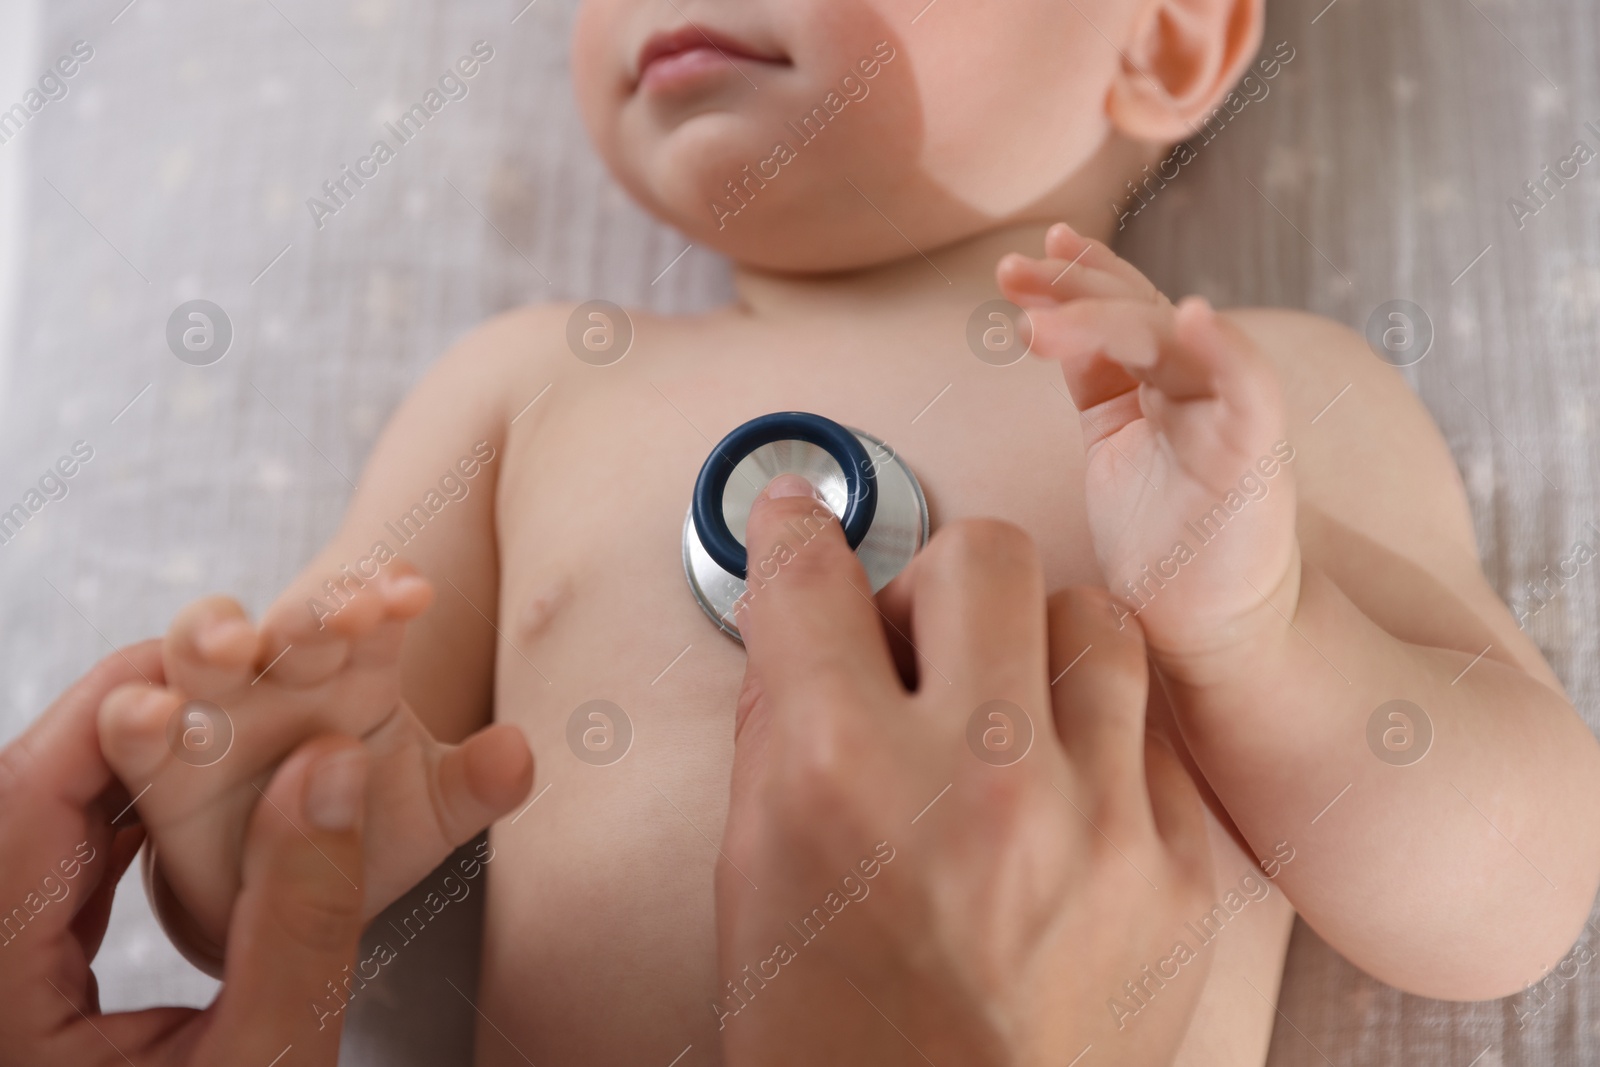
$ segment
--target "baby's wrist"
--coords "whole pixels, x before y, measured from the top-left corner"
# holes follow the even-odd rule
[[[1158,633],[1147,635],[1151,659],[1162,675],[1185,690],[1212,691],[1260,682],[1269,667],[1283,662],[1282,647],[1292,635],[1302,590],[1303,565],[1297,540],[1289,562],[1279,580],[1268,587],[1256,589],[1255,604],[1227,621],[1207,625],[1204,639],[1185,642],[1180,646],[1164,645]]]

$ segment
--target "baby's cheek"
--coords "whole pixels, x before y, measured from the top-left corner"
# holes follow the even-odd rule
[[[571,44],[571,60],[575,92],[582,115],[592,134],[605,126],[627,90],[628,67],[620,45],[627,8],[636,5],[634,0],[585,0],[578,13]]]
[[[897,20],[882,28],[894,58],[884,66],[861,110],[880,134],[904,142],[914,129],[914,143],[897,143],[896,149],[915,149],[910,158],[923,177],[962,204],[992,218],[1007,217],[1034,203],[1067,181],[1101,146],[1109,129],[1104,104],[1108,87],[1120,68],[1117,54],[1070,5],[1013,2],[952,4],[941,1],[925,9],[913,27]]]
[[[906,31],[910,28],[904,4],[880,0],[802,0],[792,5],[785,3],[784,19],[799,34],[804,33],[811,45],[823,49],[840,58],[867,50],[880,41],[889,40],[897,49],[904,50]]]

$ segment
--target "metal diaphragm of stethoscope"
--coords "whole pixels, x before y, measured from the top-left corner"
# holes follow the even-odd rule
[[[700,606],[722,630],[738,640],[740,636],[733,617],[736,601],[746,593],[749,564],[744,543],[746,522],[753,503],[771,480],[786,472],[806,479],[841,523],[848,544],[856,551],[875,593],[890,582],[929,539],[929,515],[924,493],[913,472],[891,448],[874,436],[811,413],[781,412],[755,418],[734,430],[715,447],[700,471],[683,532],[683,559],[688,581]],[[782,561],[756,561],[757,581],[773,578]]]

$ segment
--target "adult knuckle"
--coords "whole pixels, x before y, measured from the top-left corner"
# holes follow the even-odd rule
[[[1143,814],[1148,808],[1144,796],[1145,783],[1143,771],[1134,760],[1118,760],[1096,769],[1095,793],[1086,809],[1101,828],[1114,829],[1128,837],[1141,836],[1148,825]]]
[[[964,803],[982,816],[980,823],[987,828],[1002,831],[1029,823],[1041,812],[1053,810],[1050,805],[1052,797],[1058,805],[1062,800],[1043,775],[1033,765],[1033,759],[1025,757],[1017,762],[1003,765],[993,765],[978,759],[961,759],[956,780]]]
[[[1189,834],[1189,840],[1181,845],[1164,838],[1160,843],[1159,849],[1176,882],[1188,886],[1191,890],[1208,896],[1212,894],[1218,857],[1206,837],[1205,830]],[[1269,884],[1273,881],[1258,869],[1256,873]]]
[[[795,539],[801,542],[809,542],[837,523],[837,519],[827,505],[819,500],[807,497],[786,497],[760,500],[751,515],[750,524],[762,532],[777,533],[782,537]]]
[[[830,736],[850,730],[853,723],[873,701],[877,690],[861,681],[859,667],[851,657],[850,651],[837,646],[815,644],[793,648],[792,664],[797,668],[784,688],[767,693],[768,699],[783,699],[789,707],[798,702],[803,706],[802,713],[785,717],[800,740],[820,733]],[[813,633],[808,631],[801,636],[809,639]]]
[[[802,508],[794,513],[796,517],[780,526],[777,536],[758,542],[760,546],[754,549],[748,564],[750,579],[758,583],[791,581],[806,584],[818,582],[851,566],[852,555],[841,536],[824,536],[811,511]]]
[[[1047,597],[1052,623],[1059,618],[1066,622],[1090,618],[1100,615],[1111,617],[1116,601],[1107,589],[1085,586],[1076,586],[1059,590]]]
[[[1087,842],[1089,854],[1097,864],[1107,865],[1113,862],[1122,870],[1127,870],[1127,857],[1152,846],[1156,840],[1152,826],[1140,816],[1137,807],[1126,802],[1125,798],[1109,790],[1103,778],[1092,782],[1084,781],[1071,798],[1072,809],[1069,813]]]
[[[1005,569],[1034,570],[1038,568],[1037,548],[1031,536],[1019,526],[1004,520],[988,518],[961,519],[945,527],[929,546],[931,561],[939,572],[946,574],[954,572],[969,573],[974,570]]]
[[[360,891],[351,885],[326,883],[279,896],[275,904],[276,918],[284,933],[295,943],[320,952],[330,952],[343,948],[357,933],[361,917],[362,899]]]
[[[1052,632],[1093,641],[1125,656],[1136,655],[1142,664],[1144,658],[1143,632],[1136,617],[1108,590],[1101,588],[1073,587],[1055,592],[1048,597],[1047,605]]]
[[[1027,776],[1017,766],[994,768],[986,766],[978,769],[968,787],[976,805],[985,815],[985,823],[995,827],[1013,827],[1020,823],[1034,807],[1034,791]]]
[[[837,732],[818,725],[806,731],[807,735],[800,742],[789,744],[783,779],[785,796],[792,806],[802,809],[833,808],[842,804],[847,785],[848,761],[842,753]]]
[[[1131,838],[1120,825],[1105,820],[1098,812],[1087,810],[1085,816],[1087,820],[1085,843],[1089,866],[1096,882],[1111,887],[1118,894],[1134,891],[1142,892],[1150,887],[1148,879],[1162,871],[1157,857],[1150,854],[1141,840]]]
[[[1166,883],[1173,887],[1169,898],[1171,907],[1184,915],[1199,915],[1208,911],[1217,903],[1214,882],[1209,865],[1196,863],[1183,863],[1170,859]]]
[[[789,829],[809,832],[826,825],[834,830],[855,822],[862,750],[867,742],[833,715],[822,714],[791,734],[785,741],[777,782],[779,808],[789,816]]]
[[[816,538],[809,541],[799,542],[792,547],[792,560],[788,567],[800,582],[813,582],[823,580],[847,567],[850,561],[850,554],[847,544],[833,539]]]
[[[1034,876],[1048,881],[1067,866],[1094,871],[1086,853],[1079,853],[1074,843],[1081,842],[1088,827],[1064,821],[1066,816],[1076,821],[1078,817],[1068,809],[1064,814],[1058,809],[1065,806],[1051,786],[1015,768],[984,768],[988,773],[971,775],[957,784],[957,797],[967,817],[965,826],[958,834],[964,848],[1008,869],[1018,863],[1035,867]]]

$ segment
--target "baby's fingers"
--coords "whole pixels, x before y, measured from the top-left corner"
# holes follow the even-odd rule
[[[1166,303],[1165,295],[1131,263],[1119,256],[1103,242],[1082,236],[1065,223],[1056,223],[1046,234],[1046,255],[1053,260],[1073,262],[1116,277],[1127,287],[1128,295],[1155,303]]]
[[[1161,315],[1154,306],[1121,300],[1086,300],[1056,307],[1032,309],[1023,321],[1022,332],[1034,355],[1060,363],[1067,387],[1078,410],[1088,413],[1121,398],[1136,397],[1137,388],[1157,361],[1161,344],[1171,338],[1170,312]]]
[[[260,641],[243,608],[236,600],[222,596],[210,596],[185,606],[175,618],[163,642],[164,667],[169,683],[195,698],[208,698],[233,688],[249,677],[252,664],[258,653]]]
[[[183,696],[173,689],[134,682],[119,686],[105,697],[99,712],[98,728],[101,750],[112,771],[136,792],[152,781],[173,756],[167,736],[172,717],[184,702]],[[181,743],[186,724],[180,724],[178,739]]]
[[[270,610],[263,624],[264,644],[258,670],[270,670],[270,680],[288,686],[315,686],[349,667],[390,666],[397,660],[407,623],[422,613],[432,602],[432,586],[406,561],[396,559],[371,578],[347,574],[325,581],[319,596],[301,599],[285,596]]]
[[[1003,257],[997,268],[997,280],[1004,295],[1019,306],[1033,308],[1083,299],[1122,298],[1170,308],[1170,303],[1150,281],[1131,264],[1119,257],[1104,243],[1079,236],[1064,224],[1058,224],[1046,235],[1047,258],[1041,260],[1018,254]]]
[[[1084,300],[1056,308],[1034,310],[1029,313],[1032,353],[1062,362],[1069,388],[1081,411],[1096,406],[1144,382],[1176,402],[1218,396],[1241,372],[1242,354],[1221,334],[1214,313],[1202,299],[1190,297],[1178,310],[1130,300]]]
[[[436,769],[437,777],[434,791],[439,807],[440,827],[452,848],[464,843],[526,799],[534,782],[533,756],[520,729],[508,723],[496,723],[443,752]]]
[[[1002,294],[1018,306],[1030,309],[1051,307],[1067,301],[1097,298],[1139,298],[1137,293],[1123,278],[1088,265],[1085,260],[1036,259],[1019,254],[1010,254],[999,260],[996,275]]]
[[[521,729],[510,723],[493,723],[454,746],[435,741],[404,704],[402,710],[363,740],[374,765],[366,803],[376,815],[369,841],[383,849],[373,856],[372,874],[382,884],[395,869],[420,861],[424,873],[451,851],[524,802],[534,781],[534,758]],[[380,892],[368,902],[379,908],[390,902]],[[397,859],[395,846],[413,850],[407,858]],[[431,818],[436,834],[417,821]],[[398,888],[410,886],[414,877]]]

